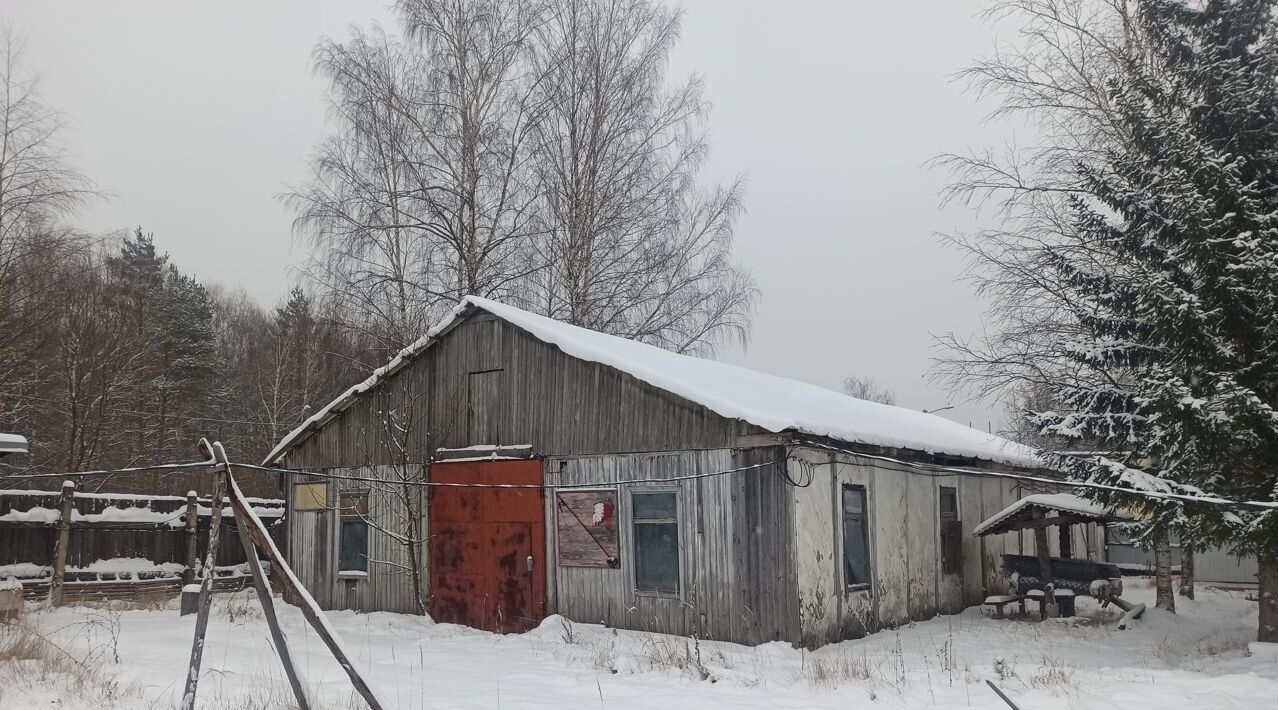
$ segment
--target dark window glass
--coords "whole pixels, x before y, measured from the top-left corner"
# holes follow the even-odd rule
[[[940,522],[942,569],[943,574],[961,574],[962,560],[962,552],[961,525],[959,521],[958,510],[957,489],[953,487],[940,487]]]
[[[940,487],[940,512],[943,518],[957,519],[958,513],[957,490],[953,487]]]
[[[368,524],[367,519],[368,497],[366,492],[339,494],[339,508],[341,512],[339,536],[339,572],[353,571],[368,572]]]
[[[636,520],[647,519],[666,519],[673,520],[676,516],[676,501],[674,492],[663,492],[661,493],[637,493],[632,496],[634,516]]]
[[[842,490],[843,562],[845,583],[848,587],[870,585],[870,554],[868,542],[868,527],[866,517],[866,499],[864,487],[845,485]]]
[[[632,495],[632,526],[634,534],[636,590],[669,593],[677,593],[679,589],[679,552],[676,496],[674,492],[655,492],[651,493],[636,493]]]

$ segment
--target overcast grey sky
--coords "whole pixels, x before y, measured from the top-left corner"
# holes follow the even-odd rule
[[[748,349],[722,353],[723,360],[837,389],[846,374],[869,376],[896,392],[900,405],[931,410],[947,404],[947,392],[925,381],[932,354],[930,333],[975,331],[980,325],[980,304],[959,277],[959,256],[941,247],[934,233],[972,224],[965,209],[939,210],[937,196],[946,176],[923,165],[936,152],[1007,142],[1006,128],[983,125],[984,108],[948,76],[992,47],[996,34],[978,18],[981,0],[894,0],[890,2],[807,2],[688,0],[682,41],[673,59],[672,75],[703,74],[715,108],[710,119],[712,150],[706,178],[725,181],[742,172],[747,176],[746,213],[737,230],[736,254],[754,272],[763,292]],[[310,50],[320,36],[346,37],[348,25],[390,20],[382,2],[287,0],[193,3],[7,0],[0,16],[28,36],[28,66],[41,74],[46,102],[75,120],[66,141],[82,171],[115,196],[81,215],[80,224],[95,231],[143,225],[184,269],[274,302],[288,289],[303,252],[292,241],[291,216],[275,196],[306,176],[306,158],[324,129],[323,85],[310,71]],[[972,402],[943,413],[983,429],[998,413],[988,405]]]

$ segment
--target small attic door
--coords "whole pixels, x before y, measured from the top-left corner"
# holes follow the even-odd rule
[[[503,371],[498,369],[469,373],[467,386],[468,408],[468,444],[504,444],[500,424],[502,411],[501,388]]]

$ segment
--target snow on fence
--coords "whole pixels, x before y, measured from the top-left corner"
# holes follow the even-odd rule
[[[73,598],[114,598],[154,590],[175,591],[198,569],[207,549],[213,501],[207,498],[154,495],[83,493],[76,492],[71,499],[64,572],[67,595]],[[57,562],[56,548],[60,530],[62,493],[55,491],[0,490],[0,580],[15,578],[22,581],[25,597],[36,598],[47,595]],[[242,588],[248,578],[243,547],[235,543],[238,531],[225,501],[221,534],[231,542],[218,547],[215,573],[219,589]],[[248,499],[254,511],[265,522],[272,537],[282,541],[284,501],[276,499]],[[195,525],[187,525],[193,510]]]

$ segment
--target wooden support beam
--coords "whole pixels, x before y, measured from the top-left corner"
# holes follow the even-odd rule
[[[228,465],[227,483],[230,491],[232,508],[238,520],[244,519],[247,525],[242,529],[251,539],[254,545],[265,555],[272,566],[275,581],[279,584],[287,599],[295,599],[304,616],[347,674],[355,688],[372,710],[383,710],[384,706],[356,668],[349,655],[344,650],[336,633],[328,623],[323,613],[298,580],[271,539],[265,527],[248,504],[230,472]]]
[[[256,519],[233,479],[229,463],[220,442],[213,442],[212,448],[215,459],[224,468],[225,486],[231,493],[232,510],[237,523],[238,533],[257,595],[267,621],[272,640],[283,666],[298,706],[298,710],[309,710],[309,704],[296,668],[293,662],[286,638],[278,622],[270,589],[267,585],[250,531]]]
[[[1058,534],[1059,556],[1062,559],[1068,559],[1072,558],[1072,549],[1071,524],[1065,523],[1058,526]]]
[[[222,509],[226,477],[218,474],[215,478],[211,500],[212,507],[208,549],[207,549],[192,648],[184,692],[180,706],[181,710],[194,710],[196,693],[212,597],[212,589],[216,566],[216,557],[219,543]],[[207,443],[202,441],[202,445],[207,447]]]
[[[53,573],[48,601],[51,606],[56,606],[61,603],[65,574],[65,568],[68,555],[69,537],[74,508],[74,494],[76,485],[71,479],[63,482],[60,500],[58,526],[54,555]]]
[[[1038,523],[1046,519],[1042,510],[1035,509],[1032,514],[1035,520],[1034,534],[1035,552],[1039,562],[1040,576],[1044,585],[1050,584],[1054,581],[1051,568],[1050,555],[1046,526]]]

